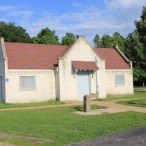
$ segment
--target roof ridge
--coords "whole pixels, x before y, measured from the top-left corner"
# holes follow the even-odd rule
[[[107,48],[93,48],[96,49],[114,49],[116,48],[111,48],[105,47]]]
[[[42,44],[32,43],[18,42],[6,42],[6,41],[3,43],[10,43],[17,44],[21,44],[34,45],[39,45],[52,46],[60,46],[69,47],[71,46],[63,45],[59,44],[61,45],[58,44]]]

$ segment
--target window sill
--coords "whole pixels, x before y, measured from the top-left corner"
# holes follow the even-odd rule
[[[36,91],[36,89],[19,89],[19,91]]]
[[[126,85],[115,85],[115,87],[124,87]]]

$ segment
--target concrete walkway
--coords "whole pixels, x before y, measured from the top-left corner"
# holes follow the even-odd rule
[[[145,99],[146,97],[143,97],[139,98],[131,98],[119,99],[114,99],[109,101],[112,101],[116,102],[119,101],[125,101],[134,100]]]
[[[0,142],[0,146],[17,146],[12,144],[6,143],[4,143]]]
[[[107,107],[107,108],[102,109],[92,110],[89,112],[84,112],[80,111],[74,112],[80,115],[97,115],[111,113],[116,113],[121,112],[132,111],[137,112],[146,113],[146,108],[133,106],[119,104],[114,102],[115,101],[97,101],[99,102],[95,101],[92,101],[92,104]]]
[[[67,102],[67,103],[59,105],[51,105],[39,106],[25,107],[11,108],[6,108],[0,109],[0,112],[5,111],[21,110],[27,110],[40,109],[46,109],[60,107],[66,107],[79,105],[83,105],[83,103],[81,102]]]
[[[133,106],[126,105],[120,104],[113,102],[108,102],[110,101],[106,102],[98,102],[98,105],[107,107],[112,110],[127,111],[133,111],[137,112],[146,113],[146,108]]]
[[[119,104],[114,101],[92,101],[91,104],[107,107],[108,108],[103,109],[93,110],[91,112],[87,113],[79,111],[75,113],[77,113],[83,115],[95,115],[100,114],[111,113],[124,112],[129,111],[133,111],[137,112],[146,113],[146,108],[133,106]],[[0,109],[0,112],[5,111],[21,110],[25,110],[42,109],[47,109],[51,108],[64,107],[68,107],[72,106],[83,105],[83,103],[81,102],[66,102],[65,104],[57,105],[40,106],[28,107],[12,108]]]

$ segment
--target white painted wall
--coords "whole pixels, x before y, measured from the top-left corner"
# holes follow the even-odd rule
[[[56,99],[55,86],[55,77],[54,70],[13,70],[9,69],[5,77],[9,79],[9,82],[6,82],[6,102],[9,103],[20,103],[31,102],[46,101],[52,99]],[[19,77],[21,76],[35,76],[36,78],[36,89],[34,90],[20,90],[19,83]]]
[[[113,95],[132,94],[134,93],[133,84],[133,76],[132,69],[126,70],[126,69],[124,70],[106,70],[106,87],[107,95]],[[125,85],[121,86],[116,86],[115,83],[115,75],[124,75],[125,77]]]
[[[104,74],[105,62],[98,57],[89,45],[85,40],[84,38],[79,38],[76,42],[69,50],[65,55],[63,58],[59,59],[59,71],[60,89],[60,100],[67,100],[65,101],[74,100],[78,100],[78,85],[77,76],[73,71],[71,61],[93,61],[97,60],[97,66],[101,69],[99,70],[98,71],[98,79],[101,78]],[[91,80],[91,93],[96,93],[96,71],[95,73],[94,71],[93,76],[90,76]],[[104,83],[104,78],[101,82],[101,80],[98,80],[100,96],[101,97],[102,97],[106,96],[106,92],[105,89],[107,89],[103,87]]]

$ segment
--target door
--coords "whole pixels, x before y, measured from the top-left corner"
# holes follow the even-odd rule
[[[90,86],[89,81],[89,72],[79,72],[77,73],[78,79],[78,99],[79,101],[83,101],[84,95],[90,94],[89,93]]]
[[[0,101],[2,101],[2,76],[0,76]]]

